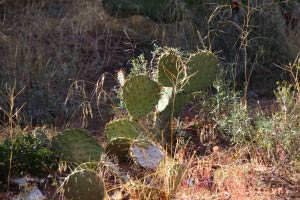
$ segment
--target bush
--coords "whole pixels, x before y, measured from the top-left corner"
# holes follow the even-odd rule
[[[270,160],[275,161],[281,160],[282,161],[299,160],[300,156],[299,146],[300,140],[300,106],[299,97],[297,93],[293,88],[294,86],[286,83],[282,83],[278,88],[275,94],[278,105],[278,111],[274,113],[271,117],[262,117],[256,121],[257,134],[255,139],[257,143],[266,154]]]
[[[52,170],[55,170],[57,167],[57,160],[53,152],[48,149],[40,142],[29,134],[24,135],[20,136],[12,142],[7,140],[2,144],[0,146],[0,181],[4,181],[4,180],[8,175],[10,165],[11,147],[12,145],[12,155],[11,176],[23,176],[28,174],[36,176],[41,176],[47,174]]]

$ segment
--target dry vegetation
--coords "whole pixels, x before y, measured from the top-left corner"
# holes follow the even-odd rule
[[[222,6],[214,11],[212,15],[201,18],[196,26],[189,18],[169,24],[159,24],[141,16],[117,19],[106,14],[98,0],[79,0],[67,1],[61,0],[21,1],[5,0],[0,2],[0,121],[1,125],[0,144],[6,139],[12,139],[31,132],[35,127],[47,125],[50,137],[65,129],[83,127],[89,129],[104,148],[106,141],[103,134],[104,125],[115,116],[123,116],[124,112],[118,103],[118,84],[116,78],[117,71],[122,69],[127,73],[137,64],[129,61],[143,54],[148,68],[152,63],[152,51],[160,52],[154,45],[177,48],[185,52],[192,52],[207,47],[218,55],[225,69],[233,68],[215,82],[213,90],[207,91],[190,106],[185,109],[180,118],[176,119],[176,131],[193,135],[189,141],[178,136],[175,151],[171,154],[165,153],[165,159],[156,170],[146,171],[136,166],[119,164],[121,179],[108,167],[115,166],[112,159],[103,158],[105,163],[99,173],[105,178],[106,199],[225,199],[300,199],[300,159],[299,152],[300,137],[299,86],[298,75],[300,64],[296,58],[299,51],[299,28],[287,35],[282,28],[283,20],[278,8],[268,7],[270,13],[258,17],[257,28],[245,23],[237,36],[242,40],[240,46],[226,49],[226,45],[230,45],[240,40],[229,37],[226,31],[232,31],[234,26],[226,24],[222,15],[230,6]],[[69,168],[60,162],[58,171],[50,173],[46,181],[38,185],[48,199],[63,199],[56,191]],[[18,188],[13,186],[8,191],[6,182],[0,181],[0,199],[8,199],[19,194]],[[280,38],[277,45],[265,44],[266,49],[255,49],[265,38],[257,36],[258,32],[267,32],[266,37],[270,34],[272,38]],[[289,76],[288,83],[279,84],[275,96],[270,90],[277,88],[275,82]],[[260,12],[261,7],[256,7],[247,14],[250,19],[254,11]],[[239,76],[237,69],[242,66],[246,73]],[[184,169],[170,170],[180,164],[185,165]],[[263,72],[267,78],[257,83]],[[272,30],[278,30],[278,35],[272,35]],[[238,92],[239,88],[250,93]],[[286,69],[278,72],[278,66]],[[265,21],[263,17],[273,17]],[[274,47],[283,47],[277,51]],[[125,173],[127,180],[123,181]],[[272,70],[278,74],[271,74]]]

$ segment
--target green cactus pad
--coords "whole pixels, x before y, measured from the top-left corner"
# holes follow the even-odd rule
[[[161,86],[156,82],[147,77],[142,75],[138,75],[133,77],[126,81],[125,85],[122,88],[123,94],[123,98],[128,111],[131,116],[135,118],[140,118],[145,116],[154,109],[156,105],[157,105],[161,95]]]
[[[176,83],[176,79],[183,79],[185,75],[185,69],[184,65],[180,56],[176,55],[176,53],[172,52],[171,52],[161,56],[158,63],[158,81],[165,87],[173,87]]]
[[[105,196],[105,188],[103,180],[92,170],[88,169],[84,169],[86,170],[82,170],[76,171],[69,175],[65,180],[62,185],[64,197],[68,200],[103,200]]]
[[[87,131],[79,129],[75,129],[77,130],[67,130],[60,134],[59,134],[52,139],[52,150],[64,161],[66,161],[79,164],[79,163],[91,161],[95,161],[99,160],[103,151],[102,147],[99,145],[95,139],[91,137]]]
[[[108,154],[112,154],[116,156],[117,157],[119,162],[124,162],[128,161],[129,149],[131,145],[132,141],[132,140],[127,138],[121,137],[117,137],[119,138],[114,138],[107,144],[106,151]]]
[[[115,120],[108,123],[105,128],[105,134],[107,138],[108,141],[110,141],[114,138],[121,137],[123,137],[134,140],[135,139],[139,136],[140,136],[143,131],[143,128],[137,123],[133,121],[128,120],[124,119],[126,120]]]
[[[189,93],[203,90],[210,86],[215,79],[219,71],[218,60],[214,54],[210,52],[205,51],[192,55],[189,59],[189,60],[186,65],[187,65],[187,72],[188,76],[190,76],[188,83],[185,85],[184,90],[187,93]]]
[[[152,169],[152,170],[158,167],[159,163],[161,162],[163,158],[163,154],[161,148],[157,145],[156,145],[149,141],[145,140],[137,140],[133,142],[130,148],[130,155],[137,164],[146,169]]]

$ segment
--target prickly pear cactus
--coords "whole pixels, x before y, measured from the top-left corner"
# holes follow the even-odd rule
[[[142,75],[138,75],[131,78],[125,82],[125,84],[122,88],[122,96],[128,111],[130,115],[134,118],[140,118],[145,116],[154,109],[157,104],[158,104],[161,94],[161,86],[156,82],[152,80],[148,77]]]
[[[143,132],[143,128],[137,123],[133,121],[124,119],[122,120],[114,120],[108,123],[105,128],[105,134],[108,141],[110,141],[114,138],[121,137],[123,137],[134,140],[135,139],[140,136]]]
[[[129,150],[132,142],[132,140],[127,138],[121,137],[117,137],[119,138],[114,138],[107,144],[106,151],[109,154],[115,155],[118,159],[119,162],[124,162],[128,161]]]
[[[204,51],[191,55],[186,65],[187,65],[187,72],[188,76],[191,76],[188,82],[184,88],[185,93],[190,93],[203,90],[204,89],[211,85],[214,80],[216,77],[219,71],[218,60],[216,56],[212,53],[207,51]]]
[[[156,169],[163,158],[163,154],[161,148],[157,145],[156,145],[151,142],[147,140],[137,140],[133,142],[130,148],[130,155],[137,164],[146,169]]]
[[[177,79],[183,79],[185,76],[185,68],[183,63],[181,57],[174,52],[170,52],[161,56],[158,63],[158,79],[159,83],[163,85],[165,87],[173,87],[179,80]]]
[[[64,197],[68,200],[103,200],[105,196],[105,188],[103,180],[92,170],[88,169],[84,169],[84,170],[75,171],[66,178],[62,185]]]
[[[99,160],[103,151],[102,147],[99,145],[95,139],[91,137],[87,131],[79,129],[75,129],[77,130],[67,130],[60,134],[59,134],[52,139],[52,150],[58,155],[59,155],[62,160],[75,163],[79,163],[91,161],[95,161]]]

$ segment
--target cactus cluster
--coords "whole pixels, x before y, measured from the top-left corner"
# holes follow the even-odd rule
[[[91,161],[95,161],[99,160],[103,151],[102,147],[98,144],[96,140],[92,137],[90,135],[87,131],[80,129],[76,129],[78,130],[67,130],[55,136],[52,140],[52,150],[58,155],[59,155],[61,160],[66,161],[71,163],[75,163],[79,164],[85,162]]]
[[[75,171],[68,176],[64,181],[62,185],[63,192],[64,196],[67,200],[103,200],[105,196],[105,187],[102,178],[97,175],[94,170],[88,169],[85,169],[81,170]]]
[[[161,147],[153,142],[149,133],[155,133],[155,128],[147,128],[142,122],[153,116],[148,113],[156,114],[155,110],[161,112],[157,117],[164,116],[166,120],[161,122],[167,124],[171,121],[170,114],[165,114],[173,110],[179,111],[185,104],[191,100],[192,93],[204,89],[210,85],[216,76],[218,69],[218,61],[212,52],[200,52],[192,55],[187,59],[182,58],[176,51],[168,51],[162,54],[158,62],[158,77],[156,82],[146,75],[135,75],[130,78],[122,77],[124,83],[121,85],[122,93],[122,99],[128,111],[128,117],[126,118],[113,120],[106,125],[104,132],[108,142],[106,148],[106,153],[115,155],[120,162],[131,160],[138,165],[145,169],[152,170],[158,167],[164,156]],[[51,143],[53,151],[57,153],[62,160],[74,163],[85,163],[78,166],[65,180],[62,185],[64,197],[69,200],[102,200],[105,196],[105,190],[103,181],[96,173],[99,167],[99,162],[90,162],[99,160],[103,151],[101,146],[84,130],[67,130],[57,135],[53,138]],[[175,165],[170,168],[170,176],[175,178],[170,181],[170,192],[176,191],[183,177],[185,169],[183,165]],[[120,173],[114,169],[113,173],[117,174],[121,177]],[[153,118],[153,125],[156,123]],[[126,181],[126,177],[121,179]]]
[[[163,53],[159,58],[157,67],[158,71],[157,81],[152,80],[150,77],[143,75],[136,75],[126,80],[126,77],[122,76],[122,99],[125,104],[129,115],[127,119],[120,119],[114,120],[108,123],[105,128],[105,134],[108,141],[106,149],[107,152],[116,156],[120,162],[130,159],[142,167],[148,169],[155,169],[163,158],[163,153],[159,146],[147,139],[147,133],[156,132],[152,129],[146,129],[138,123],[150,116],[148,114],[155,110],[161,113],[157,117],[161,123],[163,129],[170,124],[172,114],[177,114],[186,104],[192,100],[192,93],[202,90],[211,85],[218,72],[218,61],[215,55],[211,52],[203,51],[191,55],[185,59],[176,51],[171,49]],[[167,135],[171,129],[165,129]]]
[[[139,161],[140,156],[136,156],[136,151],[129,151],[135,148],[136,144],[141,140],[141,138],[145,139],[146,135],[145,130],[138,122],[139,119],[144,118],[152,111],[154,111],[161,97],[162,86],[157,82],[146,76],[141,75],[137,75],[127,79],[122,87],[122,97],[127,109],[129,114],[128,118],[132,119],[120,119],[114,120],[108,123],[105,128],[105,133],[108,143],[106,149],[107,152],[116,156],[119,162],[123,162],[129,159],[136,161]],[[141,165],[142,162],[135,162],[145,168],[153,168],[153,165],[145,166]],[[161,151],[157,146],[158,152],[159,150],[159,155],[163,155]],[[156,147],[154,143],[152,148]],[[162,158],[159,157],[159,163]],[[133,159],[137,157],[139,159]]]

